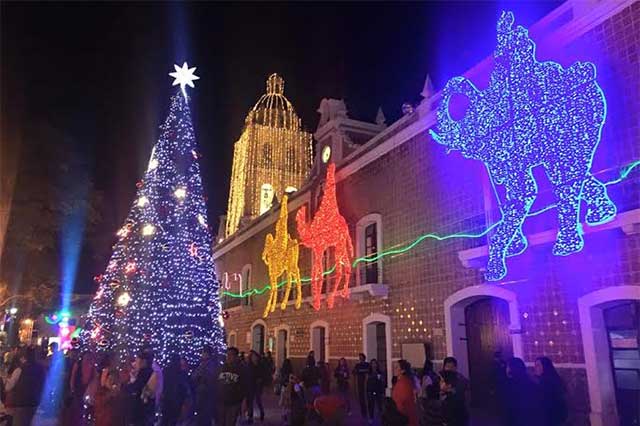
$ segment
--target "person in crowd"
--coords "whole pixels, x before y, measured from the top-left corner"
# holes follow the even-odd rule
[[[95,398],[95,426],[125,426],[125,417],[124,413],[125,407],[121,390],[120,376],[115,365],[111,354],[106,354],[102,361],[98,371],[99,379],[99,384]]]
[[[360,352],[359,357],[359,362],[355,365],[353,370],[353,374],[356,378],[356,384],[357,392],[360,408],[362,418],[367,419],[366,397],[365,386],[367,377],[369,373],[369,364],[366,360],[366,355]]]
[[[506,420],[507,426],[536,426],[544,424],[544,413],[541,409],[543,401],[541,393],[539,388],[529,377],[523,360],[519,358],[511,358],[507,363],[507,375],[508,379],[505,396]]]
[[[74,421],[75,418],[73,409],[74,405],[72,381],[71,382],[72,373],[76,367],[75,366],[79,361],[79,351],[76,349],[72,349],[65,354],[64,361],[64,369],[62,377],[62,411],[60,415],[60,422],[63,426],[75,424]]]
[[[418,426],[417,413],[417,409],[415,401],[415,384],[413,371],[409,362],[402,359],[397,362],[395,373],[396,373],[397,381],[392,390],[392,397],[396,405],[399,412],[408,418],[409,426]]]
[[[246,396],[247,388],[246,374],[245,367],[240,363],[238,349],[234,347],[227,348],[226,359],[220,370],[217,379],[217,399],[220,403],[217,413],[216,426],[235,426],[238,418],[240,414],[242,402]]]
[[[241,364],[246,365],[246,359],[245,352],[243,351],[241,352],[239,352],[239,360]]]
[[[45,370],[36,360],[35,349],[28,347],[22,350],[18,356],[18,365],[12,372],[8,378],[5,387],[7,394],[7,406],[9,413],[12,417],[12,426],[30,426],[36,410],[40,403],[41,394],[43,389],[46,376]]]
[[[346,405],[347,414],[351,415],[349,388],[350,371],[347,362],[345,358],[340,358],[337,366],[334,372],[334,376],[336,380],[337,387],[338,393],[342,396],[345,401]]]
[[[195,394],[195,400],[196,422],[197,426],[209,426],[215,416],[215,405],[211,403],[211,396],[215,388],[216,382],[217,365],[214,354],[213,348],[209,345],[205,345],[202,350],[200,363],[194,371],[191,377],[193,387]]]
[[[306,414],[306,400],[303,386],[300,380],[295,375],[291,374],[287,385],[284,387],[280,404],[283,410],[283,424],[290,426],[302,426],[305,424]]]
[[[90,385],[95,382],[94,380],[97,374],[95,366],[96,363],[95,356],[92,352],[87,352],[78,356],[78,360],[73,365],[69,382],[70,388],[70,424],[75,425],[84,425],[83,415],[86,395]]]
[[[152,347],[149,345],[145,345],[142,350],[150,364],[152,370],[152,374],[143,391],[143,399],[145,399],[147,403],[153,404],[155,414],[160,415],[160,405],[163,386],[163,374],[162,369],[156,361]]]
[[[53,342],[48,345],[48,351],[45,358],[44,363],[44,365],[47,370],[48,371],[51,367],[53,363],[54,357],[58,356],[58,349],[59,347],[57,342]]]
[[[325,395],[330,394],[330,383],[331,379],[330,376],[329,367],[327,363],[323,361],[318,361],[318,368],[320,380],[320,385],[321,393]]]
[[[265,365],[265,370],[267,374],[265,378],[265,384],[264,382],[265,387],[270,387],[273,383],[273,377],[276,371],[275,362],[271,351],[267,351],[263,357],[263,361]]]
[[[315,411],[320,418],[323,425],[339,426],[343,425],[346,409],[346,404],[341,395],[328,395],[324,394],[315,399],[313,406]]]
[[[421,384],[421,396],[426,398],[427,388],[432,385],[439,385],[439,376],[435,372],[433,366],[433,362],[426,358],[424,363],[420,382]]]
[[[419,399],[421,407],[420,422],[420,426],[445,426],[445,421],[443,411],[442,402],[440,398],[440,391],[441,381],[439,378],[436,382],[430,385],[425,388],[423,397]]]
[[[463,395],[458,394],[457,388],[459,376],[457,372],[449,370],[443,372],[440,382],[440,386],[442,405],[442,412],[444,420],[444,424],[447,426],[468,426],[469,416],[467,408],[465,404],[465,400]]]
[[[188,375],[182,369],[180,363],[181,359],[178,354],[173,354],[163,372],[162,414],[161,426],[175,426],[182,420],[183,412],[183,408],[192,397],[191,392],[191,388]]]
[[[320,393],[319,382],[320,378],[319,376],[319,372],[317,368],[315,358],[310,354],[307,358],[306,365],[302,372],[301,378],[304,386],[305,391],[305,395],[308,401],[312,403],[316,396]]]
[[[283,362],[281,367],[278,373],[278,377],[279,383],[282,389],[286,387],[290,380],[290,376],[293,372],[291,361],[288,357]]]
[[[467,409],[469,409],[470,403],[470,384],[468,379],[462,374],[458,372],[458,363],[456,358],[452,357],[446,357],[443,361],[443,369],[441,373],[445,371],[453,371],[457,375],[456,386],[456,391],[458,395],[463,397],[466,405]]]
[[[254,416],[254,402],[258,406],[260,417],[260,422],[264,422],[264,409],[262,401],[262,394],[268,373],[266,364],[255,350],[250,350],[247,369],[248,385],[246,398],[247,412],[247,418],[248,424],[253,424]]]
[[[409,421],[408,417],[401,413],[398,408],[393,398],[385,397],[383,404],[383,412],[381,422],[382,426],[409,426]]]
[[[155,405],[149,401],[144,399],[142,393],[153,372],[149,358],[147,354],[141,352],[136,355],[132,365],[129,382],[124,386],[124,390],[127,400],[127,411],[126,416],[128,425],[143,426],[147,426],[153,421]]]
[[[367,398],[367,402],[369,418],[369,423],[373,424],[375,408],[377,405],[380,415],[382,412],[382,408],[387,382],[385,375],[376,359],[372,359],[370,363],[370,368],[366,384]]]
[[[420,387],[417,398],[417,405],[420,419],[424,419],[427,415],[424,410],[432,403],[428,395],[429,391],[435,387],[438,391],[439,396],[439,377],[435,372],[433,368],[433,362],[426,358],[423,367],[419,381]]]
[[[566,389],[562,380],[549,357],[540,357],[535,360],[534,373],[540,387],[543,404],[545,423],[550,426],[558,426],[566,424],[568,416],[568,409],[566,399]]]

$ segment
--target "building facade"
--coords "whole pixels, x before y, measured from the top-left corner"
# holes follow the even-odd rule
[[[597,78],[607,99],[607,118],[591,172],[604,183],[619,211],[613,221],[596,226],[583,225],[584,250],[567,257],[551,254],[557,231],[554,196],[542,173],[534,172],[540,192],[522,229],[530,244],[524,253],[507,259],[508,275],[498,282],[484,281],[488,236],[501,215],[498,199],[504,196],[499,187],[494,190],[482,163],[449,153],[429,136],[428,130],[435,127],[439,92],[425,98],[419,106],[388,127],[382,122],[364,123],[350,118],[341,100],[322,100],[320,125],[315,133],[316,154],[309,179],[288,197],[289,234],[297,239],[295,213],[305,205],[310,220],[321,202],[327,164],[335,163],[338,206],[348,225],[354,249],[354,257],[349,299],[337,298],[333,309],[328,308],[325,297],[319,310],[313,309],[309,280],[312,258],[308,249],[300,245],[299,265],[303,279],[303,305],[296,311],[292,297],[283,311],[279,307],[264,319],[262,315],[270,293],[268,271],[262,259],[265,237],[273,232],[280,213],[277,205],[216,245],[213,253],[219,277],[223,277],[223,303],[228,315],[225,324],[228,343],[242,350],[273,351],[278,362],[289,357],[299,369],[310,350],[333,367],[342,356],[353,363],[360,352],[379,360],[390,373],[394,362],[404,357],[420,368],[426,356],[437,364],[446,356],[456,356],[461,372],[470,377],[474,404],[482,404],[491,378],[486,375],[495,356],[518,356],[531,368],[537,357],[548,356],[554,361],[569,390],[571,425],[629,425],[638,418],[640,389],[640,171],[640,106],[640,68],[637,54],[640,44],[640,1],[607,2],[602,0],[585,7],[577,2],[567,2],[528,29],[537,44],[536,58],[556,61],[567,67],[577,60],[594,62],[598,71]],[[493,62],[489,57],[464,74],[479,87],[487,86]],[[335,284],[331,251],[324,261],[323,294]]]

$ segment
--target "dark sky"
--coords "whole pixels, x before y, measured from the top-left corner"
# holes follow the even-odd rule
[[[152,3],[19,3],[1,2],[2,87],[3,126],[7,126],[9,111],[19,106],[22,112],[10,125],[20,129],[44,121],[71,138],[92,167],[95,184],[106,193],[104,232],[112,233],[125,218],[135,191],[135,183],[143,173],[170,99],[172,65],[187,60],[201,78],[191,92],[197,139],[204,157],[202,164],[212,223],[226,210],[233,142],[239,137],[246,112],[265,90],[266,76],[277,71],[285,80],[285,94],[294,105],[307,129],[314,131],[318,120],[316,110],[323,97],[344,98],[353,117],[373,121],[378,107],[382,106],[389,123],[398,118],[403,101],[417,102],[427,73],[431,74],[436,89],[490,53],[495,39],[495,23],[501,9],[514,10],[517,23],[529,25],[559,5],[558,1],[470,2],[459,1],[416,3]],[[48,143],[42,140],[27,143]]]

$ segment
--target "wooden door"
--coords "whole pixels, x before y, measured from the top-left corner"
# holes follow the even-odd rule
[[[490,411],[495,404],[496,396],[495,392],[497,384],[496,375],[496,363],[494,359],[495,352],[500,352],[502,359],[506,361],[513,356],[511,336],[509,332],[509,308],[507,302],[501,299],[488,297],[474,302],[465,309],[465,317],[471,390],[471,399],[472,407],[482,407],[484,411]]]

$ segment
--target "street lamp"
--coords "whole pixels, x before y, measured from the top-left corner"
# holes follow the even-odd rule
[[[13,307],[9,309],[9,313],[12,315],[16,315],[18,311],[18,308],[17,307]]]

